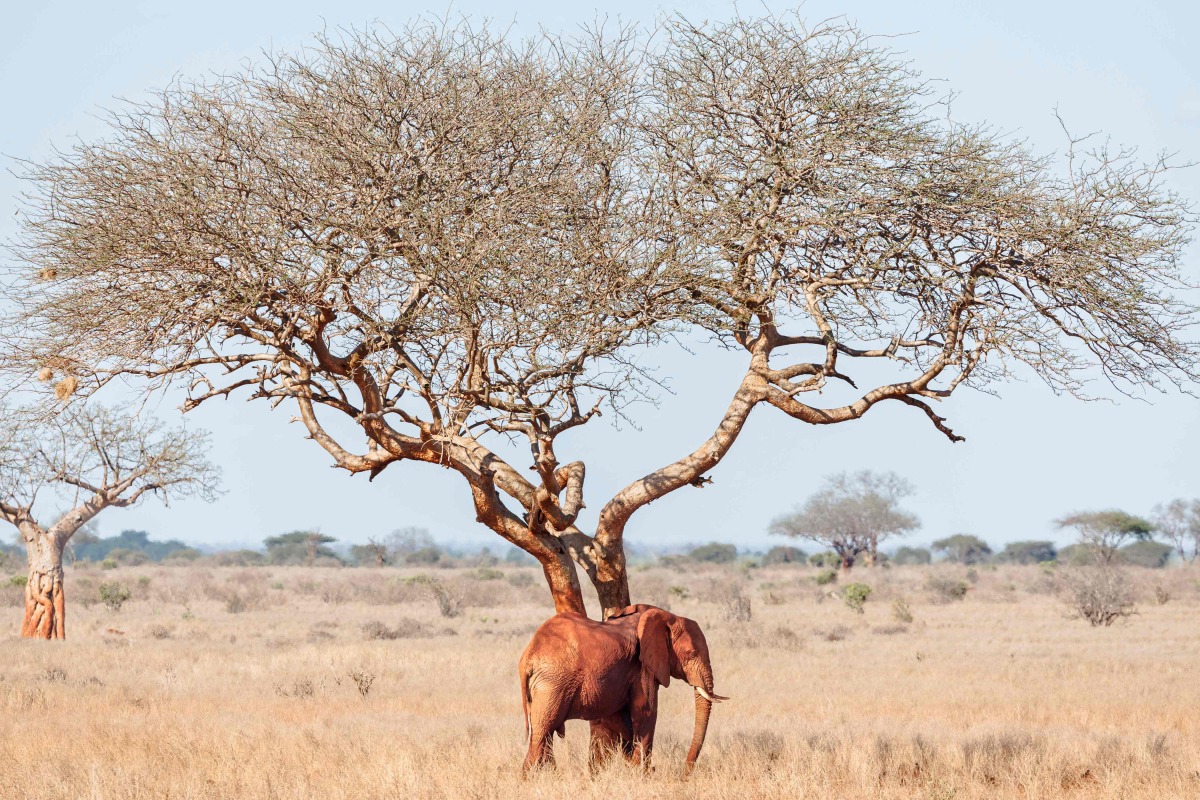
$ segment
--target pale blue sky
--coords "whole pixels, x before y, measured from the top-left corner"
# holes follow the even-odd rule
[[[951,445],[910,408],[881,408],[855,423],[814,430],[761,408],[707,489],[681,491],[638,514],[628,531],[630,542],[644,544],[721,540],[762,547],[769,518],[802,500],[829,472],[865,468],[896,470],[919,489],[908,504],[925,522],[912,541],[925,542],[956,531],[977,533],[995,544],[1017,539],[1058,537],[1052,518],[1076,509],[1116,506],[1141,514],[1176,496],[1200,496],[1200,401],[1178,394],[1109,403],[1085,403],[1055,396],[1037,383],[1003,386],[1000,399],[963,392],[943,407],[966,444]],[[1194,3],[892,2],[808,2],[802,10],[811,21],[846,14],[870,34],[909,34],[894,41],[924,73],[959,93],[954,114],[961,120],[993,122],[1048,153],[1064,143],[1052,110],[1057,107],[1075,132],[1105,130],[1114,141],[1200,160],[1200,57],[1193,41],[1200,19]],[[0,2],[0,153],[40,159],[77,136],[90,139],[104,132],[97,110],[167,83],[173,75],[232,70],[265,48],[293,49],[322,27],[362,25],[376,19],[396,26],[422,12],[446,12],[447,6],[400,3],[222,0],[189,4],[170,2]],[[427,526],[439,538],[488,544],[500,541],[474,523],[465,486],[452,473],[419,465],[394,465],[372,484],[329,468],[325,455],[288,422],[291,412],[235,401],[201,408],[187,419],[214,432],[215,458],[225,468],[227,494],[216,504],[186,503],[107,512],[99,522],[106,535],[131,526],[197,543],[253,543],[282,530],[313,525],[348,542],[406,525]],[[640,412],[641,432],[593,423],[560,446],[560,457],[588,461],[588,503],[594,513],[618,487],[693,448],[717,421],[738,378],[739,363],[709,352],[664,358],[664,369],[677,393]],[[599,16],[648,21],[675,10],[697,19],[729,16],[733,6],[721,3],[647,4],[490,3],[458,2],[450,12],[516,22],[517,30],[566,29]],[[19,183],[0,174],[0,239],[11,237]],[[1177,172],[1172,186],[1200,200],[1200,171]],[[1200,250],[1193,246],[1189,275],[1200,282]],[[157,402],[159,414],[174,417],[173,398]]]

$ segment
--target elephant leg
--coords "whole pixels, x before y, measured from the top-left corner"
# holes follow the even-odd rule
[[[651,768],[651,760],[657,717],[657,684],[645,687],[644,691],[634,690],[629,711],[632,730],[632,762],[641,764],[648,772]]]
[[[628,708],[612,716],[592,721],[591,726],[590,754],[589,765],[594,774],[615,753],[621,753],[627,760],[633,756],[633,732]]]
[[[567,704],[564,699],[547,693],[531,698],[529,713],[530,725],[530,735],[527,754],[522,766],[521,773],[523,777],[533,768],[554,764],[553,745],[553,736],[557,731],[561,736],[565,731],[565,723]]]

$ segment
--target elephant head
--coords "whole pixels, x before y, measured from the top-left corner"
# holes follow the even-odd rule
[[[698,757],[704,742],[713,703],[729,699],[715,694],[712,668],[707,641],[699,625],[693,620],[676,615],[653,606],[639,604],[625,608],[612,617],[640,615],[637,622],[637,636],[639,647],[639,658],[644,669],[649,672],[661,686],[669,686],[672,677],[684,681],[695,689],[696,714],[693,738],[687,756],[687,769],[691,769]]]

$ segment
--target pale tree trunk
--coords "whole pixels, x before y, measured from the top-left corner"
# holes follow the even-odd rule
[[[20,529],[27,548],[29,570],[26,588],[26,601],[21,633],[23,638],[65,639],[65,609],[64,576],[62,557],[66,539],[52,530],[46,531],[35,525],[27,524]]]

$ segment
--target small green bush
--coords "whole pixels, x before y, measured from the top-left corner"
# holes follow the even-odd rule
[[[9,585],[15,587],[22,588],[26,586],[28,582],[28,577],[24,575],[15,575],[10,578],[8,582]]]
[[[872,591],[869,585],[862,583],[852,583],[842,587],[841,594],[844,603],[854,612],[860,614],[864,614],[864,605]]]
[[[98,591],[99,597],[108,609],[115,612],[119,612],[124,603],[128,601],[132,595],[129,589],[123,585],[117,582],[108,582],[99,584]]]
[[[821,572],[813,578],[817,585],[822,586],[828,585],[836,582],[838,577],[838,571],[835,569],[828,569]]]
[[[483,581],[500,580],[504,579],[505,575],[503,571],[490,567],[480,567],[475,576],[477,580]]]
[[[102,561],[100,565],[103,570],[110,570],[115,569],[119,566],[117,561],[113,559],[107,558]]]

